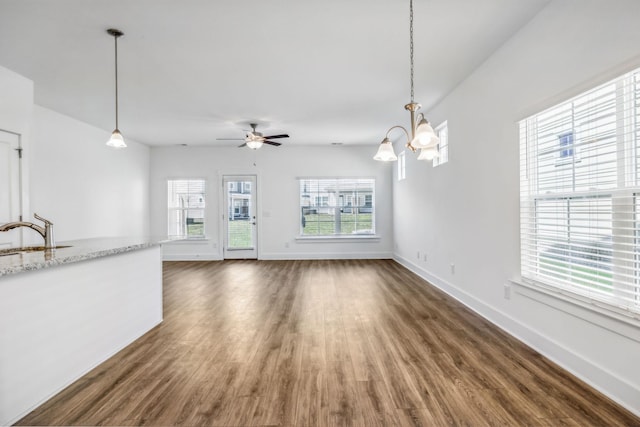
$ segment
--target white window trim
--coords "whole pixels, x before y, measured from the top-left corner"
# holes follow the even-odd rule
[[[376,234],[355,234],[351,235],[344,235],[322,236],[302,236],[300,235],[294,238],[296,241],[304,243],[305,242],[341,242],[343,243],[363,241],[379,241],[381,238],[381,236]]]
[[[207,179],[203,177],[170,177],[165,179],[165,192],[170,181],[203,181],[204,185],[205,203],[203,218],[203,234],[198,236],[178,235],[172,235],[168,234],[169,222],[168,215],[171,210],[179,210],[182,208],[170,208],[168,205],[168,199],[165,200],[166,220],[165,230],[167,230],[167,236],[176,243],[181,242],[184,244],[188,244],[190,242],[205,242],[209,240],[207,233],[207,207],[206,203],[208,187]],[[166,191],[164,195],[167,195]]]
[[[616,306],[607,304],[601,301],[595,301],[587,297],[569,292],[524,278],[520,278],[509,281],[517,294],[533,300],[589,322],[597,324],[640,343],[640,314],[622,309]]]
[[[434,129],[435,133],[438,135],[442,143],[443,138],[445,143],[443,144],[439,143],[437,147],[438,155],[434,158],[432,163],[434,168],[449,162],[449,144],[448,125],[448,121],[444,121]],[[446,157],[444,160],[441,158],[441,154],[444,148],[446,148]],[[446,131],[446,135],[444,138],[441,135],[443,131]]]
[[[561,284],[554,284],[552,279],[542,281],[532,277],[522,277],[511,282],[520,287],[524,296],[537,299],[536,294],[554,298],[629,325],[640,329],[640,301],[624,301],[634,297],[616,297],[616,285],[615,276],[618,263],[635,263],[636,288],[640,287],[639,275],[637,269],[637,261],[632,261],[633,255],[621,255],[613,258],[612,269],[613,278],[612,293],[607,293],[596,290],[590,292],[566,288]],[[637,220],[623,219],[636,224],[620,234],[620,227],[616,226],[615,222],[620,220],[617,205],[634,206],[633,201],[640,193],[640,183],[637,178],[629,184],[626,180],[630,179],[630,157],[618,157],[617,173],[624,178],[622,183],[618,182],[616,188],[588,191],[570,191],[565,194],[559,192],[546,195],[538,191],[530,194],[524,203],[521,189],[521,210],[521,228],[526,215],[526,221],[532,221],[537,224],[534,219],[535,200],[548,198],[577,198],[581,195],[591,197],[602,195],[610,196],[612,205],[611,210],[614,231],[612,238],[614,247],[621,240],[638,241]],[[631,115],[632,109],[627,107],[627,102],[631,105],[635,100],[627,99],[627,95],[620,95],[622,89],[617,89],[616,101],[619,107],[616,111],[620,115],[618,119],[617,140],[618,152],[626,152],[628,144],[632,150],[638,150],[638,141],[626,138],[630,135],[638,132],[638,124],[628,129],[630,121],[620,119]],[[555,105],[549,108],[556,108],[601,87],[615,82],[626,89],[626,79],[632,78],[629,73],[617,77],[606,83],[593,87]],[[527,181],[538,182],[535,173],[535,164],[536,158],[532,156],[533,147],[525,148],[521,144],[521,156],[532,157],[527,162]],[[525,263],[525,252],[531,248],[525,248],[525,240],[532,238],[532,232],[525,235],[521,230],[521,240],[523,244],[521,251],[521,262]],[[631,292],[626,287],[633,289],[634,285],[624,281],[622,285],[623,292]],[[637,331],[632,334],[634,339],[640,342],[640,337]],[[588,316],[581,316],[587,320],[594,321]],[[621,122],[627,127],[622,130]],[[640,212],[634,212],[637,219]],[[529,119],[523,119],[520,123],[525,122]],[[548,303],[548,298],[541,302]],[[558,308],[557,304],[549,304]],[[623,211],[627,215],[634,215],[629,213]],[[572,244],[568,239],[567,243]],[[521,168],[521,177],[523,172]]]
[[[406,179],[406,153],[407,152],[403,151],[398,154],[398,160],[397,164],[398,172],[397,177],[398,181],[401,181]]]
[[[299,233],[294,240],[301,242],[338,242],[361,241],[373,241],[381,238],[376,232],[376,193],[377,181],[375,177],[367,176],[346,177],[344,176],[335,177],[327,176],[305,176],[296,178],[298,185],[298,197],[300,197],[300,183],[304,180],[343,180],[366,179],[373,181],[372,208],[372,224],[374,231],[373,233],[331,234],[333,235],[305,235],[301,234],[302,230],[299,227]],[[301,222],[301,215],[303,206],[299,204],[297,217],[299,222]]]

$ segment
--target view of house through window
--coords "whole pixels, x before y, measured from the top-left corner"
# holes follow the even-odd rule
[[[205,236],[204,218],[205,208],[205,180],[185,179],[183,180],[168,180],[168,235],[191,238],[199,238]]]
[[[625,309],[640,312],[640,231],[638,195],[640,191],[639,161],[640,157],[640,70],[636,70],[528,118],[520,122],[521,194],[521,271],[523,278],[535,283],[562,289]]]
[[[305,236],[326,236],[364,234],[375,234],[375,180],[367,178],[309,178],[299,180],[300,188],[300,235]]]

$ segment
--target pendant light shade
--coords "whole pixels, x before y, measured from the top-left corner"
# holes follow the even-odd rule
[[[123,148],[127,147],[125,143],[123,138],[118,129],[117,129],[113,131],[111,136],[109,140],[107,141],[106,145],[110,147],[117,148]]]
[[[118,57],[117,42],[118,38],[124,35],[122,31],[115,29],[108,29],[106,32],[114,38],[115,54],[115,129],[106,144],[107,146],[115,148],[123,148],[127,147],[121,134],[118,127],[118,61]]]
[[[386,136],[381,143],[377,152],[373,159],[379,161],[393,161],[398,160],[390,140]]]

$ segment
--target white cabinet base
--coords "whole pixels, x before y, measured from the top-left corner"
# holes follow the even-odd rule
[[[83,375],[128,345],[162,321],[162,279],[161,246],[148,248],[35,271],[0,277],[0,425],[9,425],[15,422]]]

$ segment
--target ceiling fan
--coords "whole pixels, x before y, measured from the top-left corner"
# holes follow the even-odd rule
[[[282,134],[266,136],[256,130],[258,125],[254,123],[249,123],[253,131],[249,131],[244,139],[245,142],[238,147],[242,147],[247,146],[253,150],[260,148],[263,144],[267,144],[280,147],[281,143],[274,141],[270,141],[273,139],[287,138],[290,136],[287,134]],[[227,138],[218,138],[218,140],[225,139]]]

